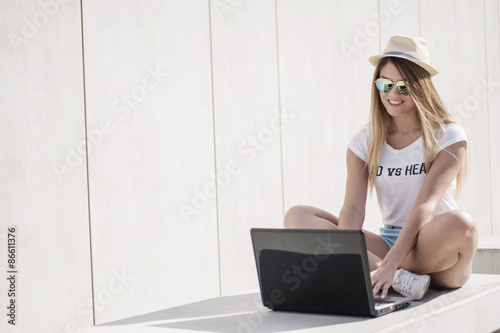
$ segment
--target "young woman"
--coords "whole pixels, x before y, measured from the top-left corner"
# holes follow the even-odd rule
[[[468,279],[471,273],[472,262],[477,246],[477,228],[471,217],[459,208],[454,199],[455,189],[459,190],[465,174],[467,141],[464,131],[452,118],[441,101],[431,80],[437,72],[429,63],[427,43],[424,39],[394,36],[390,40],[383,54],[371,57],[369,62],[376,67],[372,87],[370,122],[348,143],[347,158],[347,178],[344,204],[338,217],[320,209],[308,206],[294,206],[286,214],[284,224],[287,228],[361,229],[365,218],[365,205],[368,191],[375,187],[384,225],[378,235],[364,230],[366,239],[374,295],[380,292],[383,299],[391,286],[402,294],[417,300],[422,298],[429,286],[439,288],[460,288]]]

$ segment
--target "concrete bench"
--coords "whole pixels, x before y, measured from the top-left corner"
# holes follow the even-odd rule
[[[89,328],[82,331],[87,332],[232,332],[240,333],[261,332],[420,332],[493,332],[500,329],[500,275],[482,274],[473,274],[465,286],[455,290],[430,290],[422,301],[414,302],[410,307],[376,318],[312,314],[271,311],[263,307],[258,293],[221,297],[168,309]]]

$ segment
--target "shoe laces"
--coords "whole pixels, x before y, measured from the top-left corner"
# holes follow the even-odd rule
[[[412,274],[406,271],[402,270],[398,275],[395,283],[403,292],[411,294],[411,292],[417,280]]]

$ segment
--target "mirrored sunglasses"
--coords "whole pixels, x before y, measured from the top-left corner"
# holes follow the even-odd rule
[[[379,78],[375,81],[377,89],[381,92],[385,93],[389,92],[392,88],[395,83],[397,89],[402,95],[409,96],[409,87],[408,87],[406,82],[402,81],[394,82],[388,79],[384,78]]]

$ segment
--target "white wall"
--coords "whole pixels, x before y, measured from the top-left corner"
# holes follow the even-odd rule
[[[98,300],[100,290],[104,290],[116,270],[129,276],[128,283],[113,301],[96,310],[96,322],[100,323],[135,314],[149,312],[169,306],[219,295],[219,267],[217,211],[215,201],[211,200],[189,220],[183,220],[179,212],[179,203],[191,204],[196,192],[192,190],[209,181],[215,170],[211,72],[209,10],[207,2],[193,1],[150,1],[146,2],[117,0],[113,1],[86,1],[83,6],[87,100],[87,120],[90,128],[99,128],[101,122],[109,122],[110,132],[105,134],[89,156],[89,174],[90,204],[94,266],[94,288]]]
[[[280,127],[285,128],[284,119],[280,116],[275,9],[274,2],[265,0],[233,2],[238,5],[227,11],[222,11],[217,2],[213,2],[210,10],[212,50],[216,156],[217,173],[220,177],[217,199],[220,243],[221,287],[221,294],[229,294],[241,291],[255,286],[254,260],[250,242],[249,228],[256,226],[270,226],[279,227],[283,218],[281,164],[281,134]],[[223,177],[230,165],[234,165],[235,173],[230,177]]]
[[[480,225],[480,235],[490,234],[492,226],[492,220],[491,211],[492,207],[491,194],[491,176],[489,147],[494,141],[489,140],[488,119],[489,112],[486,95],[487,87],[476,90],[488,76],[486,55],[487,49],[485,31],[485,11],[483,3],[475,3],[468,1],[450,1],[439,2],[421,1],[421,18],[429,23],[421,27],[423,35],[428,35],[430,44],[440,46],[431,50],[431,58],[435,60],[441,73],[449,75],[438,75],[435,81],[445,103],[450,107],[452,112],[463,125],[469,136],[468,144],[471,158],[470,171],[470,177],[465,187],[461,202],[463,208],[471,212]],[[460,36],[460,43],[453,39],[442,37],[456,34]],[[464,45],[475,52],[464,52]]]
[[[366,10],[352,10],[352,4],[346,1],[313,1],[308,5],[302,1],[286,1],[278,2],[279,47],[282,108],[297,116],[284,134],[283,147],[283,169],[285,200],[285,209],[297,204],[305,204],[317,206],[338,215],[343,202],[346,172],[345,162],[346,148],[349,139],[368,122],[370,83],[373,73],[365,55],[378,53],[377,38],[368,38],[360,48],[356,45],[358,30],[363,29],[366,22],[375,22],[372,15],[377,13],[377,3],[372,0],[360,1],[358,5]],[[369,203],[367,227],[372,229],[380,222],[378,208]]]
[[[1,195],[1,244],[7,244],[7,226],[16,226],[18,258],[18,325],[14,328],[2,318],[1,331],[71,332],[94,322],[98,324],[208,298],[256,290],[257,282],[249,235],[251,227],[280,227],[285,210],[296,204],[313,204],[337,214],[342,204],[345,178],[345,152],[348,139],[368,121],[370,87],[373,69],[366,58],[381,51],[393,34],[423,35],[431,45],[431,62],[441,71],[434,81],[446,104],[468,132],[471,157],[470,175],[460,202],[478,221],[481,238],[500,233],[499,220],[500,180],[495,171],[500,167],[500,153],[494,134],[500,119],[500,70],[499,1],[363,0],[228,0],[82,1],[43,0],[21,2],[4,0],[0,5],[0,136],[3,191]],[[376,231],[381,221],[374,199],[368,203],[367,229]],[[6,274],[7,252],[0,253],[0,269]],[[0,279],[0,290],[7,290],[6,279]],[[2,291],[2,302],[9,302]]]
[[[78,327],[91,325],[93,321],[91,301],[92,297],[86,164],[85,149],[85,121],[80,14],[79,2],[74,2],[50,7],[47,13],[37,2],[1,1],[0,8],[0,181],[2,189],[0,193],[0,295],[1,313],[0,332],[62,332]],[[8,229],[11,225],[15,230],[15,274],[7,273],[7,249]],[[16,302],[16,326],[8,324],[7,307],[12,299]],[[5,277],[15,275],[14,289]],[[8,290],[13,290],[16,297],[10,297]]]
[[[497,143],[495,134],[497,129],[497,125],[500,124],[500,94],[500,24],[499,20],[500,14],[500,2],[497,0],[487,0],[485,3],[485,9],[486,54],[486,65],[488,93],[487,104],[487,112],[489,139],[488,137],[489,146],[490,172],[489,181],[491,196],[490,200],[491,214],[490,226],[492,234],[496,235],[500,234],[500,223],[498,223],[500,216],[500,186],[500,177],[498,177],[498,170],[500,170],[500,147]]]

